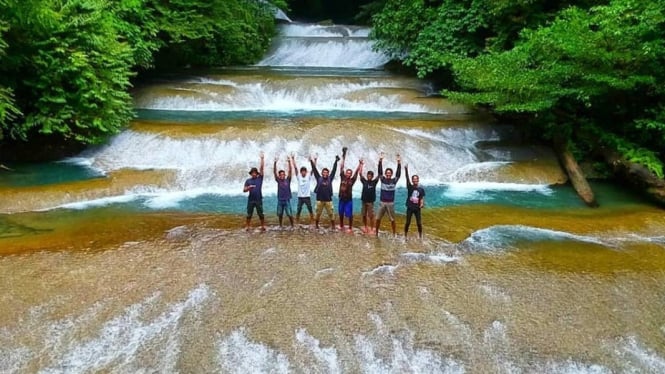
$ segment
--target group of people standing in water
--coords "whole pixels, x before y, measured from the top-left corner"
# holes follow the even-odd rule
[[[401,176],[401,159],[398,153],[396,160],[397,164],[395,174],[392,168],[383,169],[384,153],[380,154],[378,165],[378,174],[375,178],[374,172],[369,169],[363,177],[364,160],[360,159],[356,169],[345,168],[347,148],[343,147],[341,159],[337,154],[332,169],[322,168],[320,172],[317,167],[317,157],[310,157],[311,172],[304,166],[298,168],[294,154],[287,156],[288,170],[277,170],[278,157],[274,159],[273,170],[274,178],[277,185],[277,215],[282,228],[284,215],[289,219],[290,225],[294,227],[294,219],[291,206],[291,182],[294,171],[296,176],[298,188],[297,193],[298,200],[295,217],[295,224],[299,224],[303,206],[309,213],[309,225],[313,221],[317,230],[324,210],[330,221],[331,228],[335,229],[335,216],[333,208],[333,181],[340,161],[340,181],[338,195],[339,230],[353,232],[353,204],[352,189],[359,176],[363,187],[361,197],[361,211],[364,233],[378,235],[382,218],[387,215],[391,224],[392,234],[396,236],[396,228],[394,203],[397,184]],[[259,168],[254,167],[249,170],[250,178],[245,181],[243,192],[248,192],[246,224],[246,230],[250,229],[254,210],[258,215],[262,230],[265,230],[262,189],[264,177],[265,155],[261,152]],[[418,175],[409,176],[408,165],[405,166],[407,194],[406,207],[406,220],[404,228],[404,236],[407,237],[412,217],[415,217],[419,236],[422,239],[422,229],[421,210],[424,206],[425,190],[420,186]],[[314,192],[316,203],[314,210],[311,201],[311,181],[316,181]],[[379,209],[375,216],[375,204],[377,196],[377,185],[381,182],[379,194]],[[348,223],[345,228],[345,217]]]

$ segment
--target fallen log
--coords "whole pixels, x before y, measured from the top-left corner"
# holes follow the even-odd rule
[[[568,148],[567,143],[564,141],[559,139],[554,141],[554,149],[559,161],[569,178],[574,189],[586,205],[590,207],[599,207],[594,194],[581,168]]]
[[[601,152],[606,162],[611,168],[615,176],[620,179],[639,192],[645,195],[659,205],[665,207],[665,181],[661,179],[653,173],[646,167],[640,164],[634,163],[627,160],[616,151],[607,147],[602,147]]]

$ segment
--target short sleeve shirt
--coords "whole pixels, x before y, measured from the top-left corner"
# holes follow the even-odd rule
[[[262,188],[263,176],[259,175],[255,178],[250,178],[245,181],[245,186],[249,186],[254,185],[255,187],[249,190],[248,201],[262,201]]]

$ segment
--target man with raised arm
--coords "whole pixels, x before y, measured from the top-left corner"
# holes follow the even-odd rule
[[[332,204],[333,189],[332,184],[337,168],[337,164],[340,158],[337,154],[331,173],[328,168],[323,168],[320,175],[316,165],[317,158],[310,157],[310,161],[313,173],[317,182],[315,189],[316,199],[316,206],[315,227],[319,229],[319,223],[322,212],[325,210],[330,220],[333,231],[335,227],[334,214]]]
[[[396,155],[397,163],[397,169],[394,179],[393,176],[393,171],[391,168],[387,168],[384,175],[382,162],[385,155],[381,152],[378,164],[378,176],[381,182],[380,201],[379,211],[378,211],[375,230],[378,237],[382,217],[387,213],[391,223],[391,225],[393,236],[396,236],[396,230],[394,202],[396,186],[401,174],[401,161],[399,153]]]
[[[311,181],[313,177],[312,174],[308,174],[307,168],[303,166],[298,171],[294,155],[291,153],[291,163],[295,172],[298,185],[298,199],[296,217],[296,223],[300,225],[300,218],[303,205],[305,205],[309,213],[309,225],[311,225],[313,221],[313,211],[311,201]]]
[[[409,172],[408,165],[405,165],[406,180],[407,188],[406,211],[406,221],[404,231],[405,238],[407,237],[409,228],[411,221],[411,217],[415,215],[419,237],[422,240],[422,233],[421,210],[424,206],[425,191],[419,184],[419,175],[413,175],[409,180]]]
[[[294,225],[290,201],[292,195],[291,188],[291,181],[292,175],[291,160],[287,155],[288,171],[288,177],[284,170],[277,171],[277,165],[278,157],[275,158],[273,168],[274,177],[277,184],[277,214],[280,228],[283,228],[283,216],[285,212],[289,219],[292,229]]]
[[[361,164],[359,163],[354,173],[351,169],[344,169],[347,150],[347,147],[343,147],[343,152],[340,170],[340,178],[341,180],[339,189],[338,214],[339,214],[340,230],[344,232],[344,217],[347,217],[349,222],[348,231],[352,233],[353,227],[353,209],[352,188],[357,179]]]
[[[261,226],[261,230],[265,232],[265,223],[263,211],[262,191],[262,187],[264,172],[264,153],[260,152],[260,168],[252,167],[249,172],[251,177],[245,181],[243,192],[248,192],[247,211],[245,230],[250,231],[250,224],[254,209],[255,209],[260,220]]]
[[[361,196],[361,213],[363,221],[363,233],[370,233],[375,231],[375,213],[374,206],[376,199],[376,187],[379,181],[379,177],[374,178],[374,171],[367,171],[367,178],[363,177],[364,160],[360,159],[360,180],[363,186]]]

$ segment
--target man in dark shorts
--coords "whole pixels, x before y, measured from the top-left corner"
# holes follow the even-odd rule
[[[291,157],[291,161],[293,168],[296,172],[296,177],[298,184],[298,200],[296,216],[296,223],[300,225],[300,218],[303,205],[306,207],[309,213],[309,225],[311,225],[313,221],[313,211],[311,201],[311,181],[314,175],[310,174],[308,176],[308,171],[306,167],[301,167],[298,174],[298,168],[296,164],[294,155],[292,153]]]
[[[401,162],[400,155],[397,153],[397,169],[395,177],[392,177],[393,173],[391,168],[387,168],[384,175],[383,171],[382,162],[384,156],[381,152],[378,164],[378,172],[381,183],[380,200],[380,205],[376,221],[376,234],[378,237],[381,220],[384,214],[388,214],[391,224],[393,236],[396,236],[396,230],[394,202],[396,186],[401,174]]]
[[[287,157],[288,167],[288,177],[284,170],[277,171],[277,164],[278,158],[275,158],[273,168],[274,177],[277,184],[277,214],[280,228],[283,228],[283,215],[286,214],[289,219],[291,227],[293,228],[294,224],[290,201],[292,195],[291,188],[291,180],[292,176],[291,159]]]
[[[410,181],[409,176],[408,165],[405,165],[404,169],[406,174],[407,191],[406,208],[406,221],[404,231],[405,239],[407,236],[411,221],[411,217],[415,215],[419,237],[422,240],[422,233],[421,210],[424,206],[425,191],[419,184],[419,175],[413,175]]]
[[[310,158],[312,172],[314,175],[317,182],[315,189],[316,199],[316,206],[315,227],[319,229],[319,220],[324,209],[331,221],[331,229],[335,228],[334,214],[332,206],[333,189],[332,184],[337,168],[337,164],[341,157],[337,156],[336,155],[334,164],[331,173],[328,168],[322,169],[321,174],[319,174],[316,165],[317,158]]]
[[[264,171],[264,153],[260,152],[260,168],[252,167],[249,172],[251,177],[245,181],[243,192],[249,192],[247,204],[247,212],[245,229],[249,232],[250,224],[254,209],[256,209],[257,214],[259,217],[261,225],[261,230],[265,232],[265,224],[262,201],[262,187]]]
[[[344,170],[347,148],[344,146],[340,170],[340,178],[341,180],[339,190],[338,212],[340,224],[340,230],[344,232],[344,217],[347,217],[349,222],[348,231],[352,233],[353,227],[353,209],[352,188],[357,179],[361,164],[359,163],[354,173],[351,169]]]
[[[367,171],[367,178],[363,177],[362,172],[364,165],[364,161],[360,159],[360,180],[363,186],[361,197],[361,213],[363,220],[363,233],[374,233],[375,217],[374,205],[376,200],[376,187],[379,181],[379,177],[375,178],[373,171]]]

